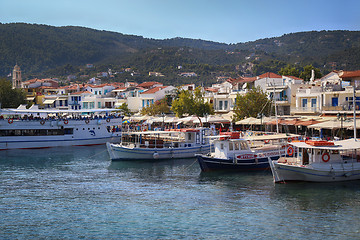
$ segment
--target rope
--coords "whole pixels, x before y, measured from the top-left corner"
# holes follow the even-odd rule
[[[89,157],[90,158],[96,157],[95,156],[100,154],[108,150],[106,149],[98,153],[96,153],[96,154]]]
[[[197,161],[196,159],[195,161],[184,169],[184,170],[188,170],[191,166],[192,168],[192,164],[193,166]]]

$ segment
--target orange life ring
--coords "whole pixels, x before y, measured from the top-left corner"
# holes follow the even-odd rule
[[[68,124],[68,120],[66,118],[64,121],[64,124]]]
[[[294,151],[293,147],[289,147],[287,150],[287,154],[290,156],[292,156],[294,153]]]
[[[108,118],[107,117],[106,122],[110,122],[110,118]]]
[[[89,124],[89,119],[86,119],[85,122],[87,124]]]
[[[13,118],[9,118],[8,121],[9,124],[12,124],[13,122]]]
[[[330,159],[330,154],[328,152],[324,152],[326,153],[323,153],[322,157],[322,161],[324,162],[328,162]]]
[[[44,125],[45,123],[44,119],[43,121],[42,119],[40,122],[41,125]]]

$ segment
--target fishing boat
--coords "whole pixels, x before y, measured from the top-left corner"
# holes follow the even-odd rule
[[[294,142],[290,143],[295,152],[294,156],[283,157],[278,159],[277,161],[269,161],[273,176],[274,182],[278,183],[290,181],[328,182],[334,182],[360,179],[360,141],[354,139],[350,139],[337,141],[328,141],[314,140]]]
[[[237,132],[233,132],[228,135],[221,135],[210,137],[216,140],[213,140],[214,151],[211,152],[205,155],[197,154],[197,159],[201,169],[204,172],[219,170],[244,171],[252,171],[265,170],[269,169],[269,165],[268,158],[275,160],[282,156],[286,156],[288,150],[287,147],[288,141],[299,137],[295,135],[291,136],[284,134],[278,134],[242,137]]]
[[[0,109],[0,150],[17,149],[44,148],[64,146],[76,146],[104,144],[107,142],[116,142],[120,140],[121,132],[122,116],[110,113],[118,110],[114,109],[54,110],[46,110],[38,109],[34,110],[28,109]]]
[[[195,128],[191,129],[187,128],[185,129],[181,129],[165,131],[155,131],[135,132],[123,133],[122,140],[120,143],[107,143],[107,149],[111,160],[115,161],[128,160],[134,161],[135,160],[173,159],[176,158],[190,158],[195,157],[195,154],[206,153],[210,151],[210,147],[209,140],[204,137],[211,133],[209,128]]]

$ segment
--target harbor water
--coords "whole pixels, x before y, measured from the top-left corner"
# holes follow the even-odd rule
[[[104,146],[74,147],[27,150],[12,150],[0,152],[0,239],[7,239],[360,239],[360,181],[336,183],[301,183],[273,184],[271,172],[247,173],[202,173],[195,159],[171,160],[156,162],[111,162]]]

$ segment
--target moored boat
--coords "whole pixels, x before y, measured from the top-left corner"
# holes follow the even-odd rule
[[[278,183],[282,182],[293,181],[326,182],[334,182],[360,179],[360,158],[359,153],[360,145],[360,141],[353,139],[344,140],[331,142],[332,141],[319,141],[313,140],[309,141],[295,142],[291,143],[292,147],[297,150],[294,156],[290,157],[283,157],[275,161],[269,161],[271,169],[273,174],[274,182]]]
[[[104,144],[108,142],[120,141],[121,133],[122,116],[110,113],[119,110],[114,109],[58,110],[49,110],[9,109],[1,109],[0,116],[0,150],[17,149],[42,148],[65,146],[72,146],[93,145]]]
[[[289,136],[285,134],[279,134],[255,136],[248,138],[239,138],[239,134],[234,131],[231,135],[225,136],[224,135],[214,136],[214,151],[206,155],[197,155],[197,159],[201,169],[203,172],[218,170],[245,171],[252,171],[265,170],[269,169],[269,165],[268,158],[275,160],[282,156],[286,156],[288,150],[286,147],[288,143]]]
[[[185,158],[195,157],[195,154],[206,153],[210,151],[210,146],[209,141],[205,137],[210,133],[210,129],[206,128],[198,128],[194,129],[184,129],[164,131],[155,131],[135,132],[123,133],[122,140],[120,143],[107,143],[107,149],[111,160],[115,161],[126,160],[145,160],[162,159]]]

